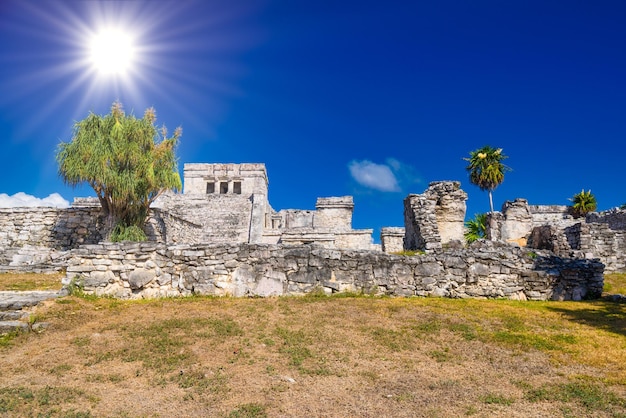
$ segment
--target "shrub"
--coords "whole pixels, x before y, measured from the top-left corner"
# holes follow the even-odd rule
[[[572,204],[569,209],[571,215],[575,218],[582,217],[591,212],[594,212],[597,208],[597,202],[595,196],[591,192],[591,190],[587,191],[583,190],[579,193],[575,194],[570,200]]]
[[[134,225],[127,226],[122,223],[118,223],[113,229],[111,233],[110,240],[113,242],[130,241],[137,242],[146,241],[147,239],[145,232],[138,226]]]
[[[474,218],[465,222],[465,227],[466,227],[464,235],[466,242],[469,244],[479,239],[486,238],[486,231],[487,213],[481,214],[475,214]]]

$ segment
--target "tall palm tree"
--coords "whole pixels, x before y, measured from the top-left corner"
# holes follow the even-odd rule
[[[497,149],[490,146],[485,146],[477,150],[470,152],[470,157],[463,159],[469,162],[466,169],[469,173],[470,182],[484,191],[488,191],[491,214],[494,212],[493,205],[492,191],[504,181],[504,172],[512,170],[501,162],[508,157],[502,153],[502,148]]]

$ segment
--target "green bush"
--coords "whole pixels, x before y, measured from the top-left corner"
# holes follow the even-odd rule
[[[466,242],[469,244],[477,240],[486,238],[486,233],[487,213],[481,214],[475,214],[474,218],[465,222],[465,227],[466,227],[464,235]]]
[[[575,194],[570,200],[572,204],[569,209],[571,215],[575,218],[583,217],[590,212],[594,212],[597,208],[597,202],[595,196],[591,192],[591,190],[587,191],[583,190],[579,193]]]
[[[129,241],[138,242],[146,241],[147,237],[145,233],[142,229],[137,226],[133,225],[128,226],[121,223],[118,223],[113,229],[110,236],[110,240],[113,242]]]

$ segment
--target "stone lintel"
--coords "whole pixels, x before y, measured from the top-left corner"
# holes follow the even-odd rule
[[[317,199],[316,205],[316,209],[337,208],[343,208],[352,209],[354,208],[353,197],[351,196],[343,196],[341,197],[327,197],[323,198],[321,197]]]

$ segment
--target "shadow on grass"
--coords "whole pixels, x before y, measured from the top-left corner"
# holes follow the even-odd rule
[[[574,304],[567,307],[561,307],[556,304],[547,308],[552,311],[560,313],[566,317],[576,322],[621,335],[626,336],[626,303],[607,300],[588,301],[584,306],[592,306],[588,308],[579,307]]]

